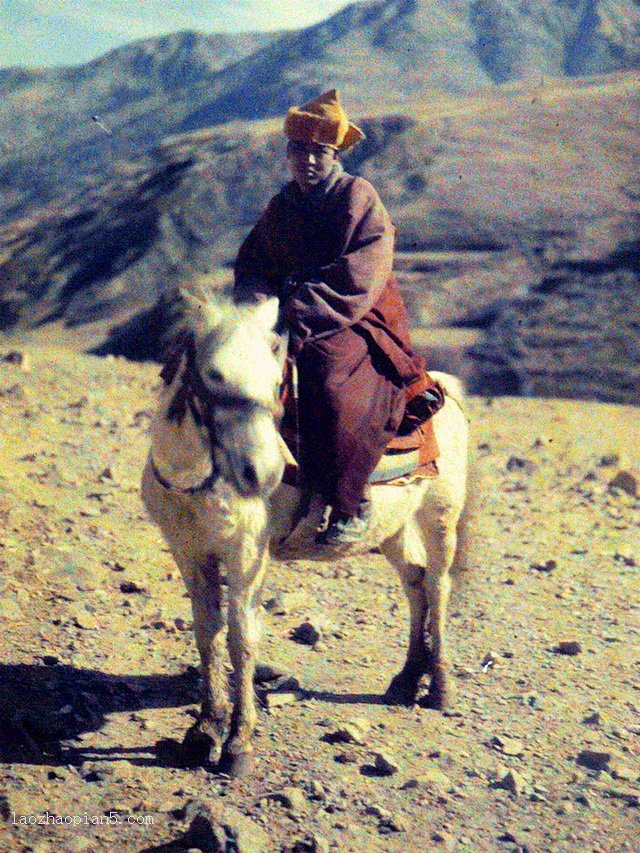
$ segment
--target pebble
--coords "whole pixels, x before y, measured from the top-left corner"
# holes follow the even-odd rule
[[[504,735],[493,736],[491,740],[493,746],[504,755],[513,756],[520,756],[523,752],[523,745],[521,741]]]
[[[620,490],[633,497],[637,497],[640,493],[640,468],[632,467],[632,468],[620,470],[608,484],[609,491]]]
[[[609,752],[585,749],[581,751],[578,756],[577,761],[578,764],[593,770],[600,771],[606,769],[613,756]]]
[[[434,793],[443,793],[451,789],[452,785],[451,779],[443,772],[437,768],[433,768],[425,772],[409,779],[402,785],[401,790],[425,789]]]
[[[335,731],[330,737],[335,742],[353,743],[359,745],[365,745],[371,724],[366,718],[359,717],[348,722],[343,726]]]
[[[300,812],[304,810],[307,804],[307,798],[305,792],[300,788],[291,786],[287,786],[282,789],[270,795],[270,799],[278,802],[295,812]]]
[[[496,782],[494,783],[493,787],[508,790],[516,796],[522,795],[527,790],[527,784],[525,778],[514,770],[509,769],[503,771]]]
[[[398,772],[399,766],[395,760],[388,754],[383,752],[378,752],[373,755],[374,761],[374,766],[377,773],[382,776],[391,776]]]
[[[579,641],[562,641],[553,647],[552,651],[558,655],[573,656],[579,655],[582,651],[582,647]]]

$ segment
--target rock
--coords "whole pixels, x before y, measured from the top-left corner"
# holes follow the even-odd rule
[[[329,853],[330,847],[329,842],[322,837],[315,834],[309,834],[302,839],[295,842],[292,847],[282,848],[293,853]]]
[[[633,497],[637,497],[640,493],[639,485],[640,483],[640,468],[633,467],[626,469],[620,470],[608,484],[609,491],[620,490]]]
[[[622,800],[627,803],[627,805],[637,808],[640,804],[640,792],[636,790],[619,787],[608,787],[604,789],[603,793],[610,798]]]
[[[520,756],[523,752],[523,746],[521,741],[502,735],[495,736],[490,740],[493,746],[504,755],[513,756]]]
[[[577,759],[578,764],[592,770],[601,771],[607,768],[612,756],[609,752],[586,749],[580,752]]]
[[[503,771],[498,779],[493,785],[492,787],[507,790],[517,796],[523,794],[526,790],[526,781],[522,775],[511,769],[508,769]]]
[[[352,743],[363,746],[366,742],[368,732],[371,726],[370,722],[365,718],[355,718],[344,725],[328,737],[334,742]]]
[[[346,750],[339,752],[334,756],[334,760],[338,763],[343,764],[357,764],[360,760],[360,755],[354,750]]]
[[[72,622],[75,626],[85,630],[94,630],[100,627],[98,621],[95,616],[83,607],[76,607],[71,613],[71,618]]]
[[[579,655],[582,651],[582,647],[579,641],[562,641],[553,647],[552,651],[555,653],[560,655],[573,656]]]
[[[325,800],[327,797],[327,792],[321,782],[313,778],[309,784],[308,788],[310,796],[314,799],[321,800]]]
[[[446,792],[453,786],[450,778],[438,768],[431,768],[431,769],[406,781],[400,790],[425,789],[437,794],[441,794]]]
[[[203,853],[265,853],[270,849],[270,840],[266,833],[258,824],[235,809],[215,803],[210,804],[200,801],[190,802],[185,811],[186,819],[192,821],[182,841],[184,845],[199,849]]]
[[[588,725],[600,725],[602,722],[602,716],[600,712],[596,711],[586,717],[582,720],[583,724]]]
[[[317,616],[308,619],[293,630],[290,638],[299,643],[306,645],[314,646],[324,639],[331,633],[332,629],[327,620],[321,616]]]
[[[374,766],[377,773],[383,776],[391,776],[398,772],[399,766],[395,760],[385,752],[378,752],[374,754]]]
[[[270,665],[266,664],[257,664],[255,670],[254,681],[258,683],[270,683],[276,681],[281,681],[288,677],[285,672]]]
[[[505,466],[508,471],[525,471],[530,474],[535,468],[535,464],[530,460],[515,456],[511,456],[507,461]]]
[[[282,789],[270,795],[270,799],[280,803],[295,812],[300,812],[304,810],[307,804],[307,798],[305,792],[299,788],[291,786],[287,786]]]
[[[619,464],[620,460],[619,454],[615,453],[609,453],[601,456],[598,463],[602,467],[611,467]]]
[[[557,562],[552,559],[548,559],[545,563],[539,564],[531,564],[531,568],[538,571],[543,572],[549,573],[557,569]]]
[[[125,594],[138,594],[145,593],[146,589],[142,586],[133,580],[123,581],[120,585],[120,591]]]
[[[614,779],[624,781],[634,781],[640,777],[638,770],[636,770],[624,764],[622,760],[614,758],[609,763],[609,767],[608,769]]]

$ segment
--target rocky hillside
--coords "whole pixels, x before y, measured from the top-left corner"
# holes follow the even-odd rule
[[[1,211],[5,218],[24,214],[32,205],[48,203],[70,188],[85,188],[95,176],[110,172],[118,160],[146,152],[168,133],[183,132],[237,120],[279,116],[289,106],[337,84],[351,110],[361,114],[407,113],[413,101],[423,101],[436,91],[464,95],[488,86],[522,80],[534,87],[551,78],[582,76],[635,68],[640,64],[640,11],[635,0],[547,0],[530,5],[507,0],[376,0],[352,5],[318,25],[293,33],[228,37],[183,33],[128,45],[84,66],[53,71],[0,70],[0,135],[5,141],[0,156]]]
[[[528,289],[526,296],[507,301],[490,321],[485,342],[473,348],[472,353],[476,361],[476,385],[489,393],[493,391],[551,397],[563,396],[640,404],[640,243],[637,239],[621,244],[618,251],[598,260],[552,263]]]
[[[623,324],[607,296],[613,275],[621,303],[635,306],[638,292],[635,258],[640,210],[637,181],[640,152],[636,122],[640,81],[631,73],[573,81],[549,81],[532,93],[526,84],[467,98],[434,97],[413,107],[413,117],[397,115],[362,120],[368,139],[352,153],[348,168],[374,181],[398,226],[398,273],[412,319],[414,334],[433,366],[461,369],[476,390],[554,393],[638,402],[637,384],[632,381],[638,331],[629,311]],[[119,323],[107,341],[92,341],[99,349],[139,357],[158,356],[173,314],[171,289],[193,274],[214,274],[223,285],[239,243],[286,175],[279,121],[275,125],[250,123],[168,138],[151,157],[121,163],[118,173],[26,222],[13,224],[0,232],[0,307],[5,331],[37,326],[57,319],[75,327],[99,320]],[[609,372],[592,382],[592,374],[576,367],[598,340],[616,340],[620,344],[600,350]],[[563,382],[558,380],[556,320],[565,324],[567,307],[586,316],[562,336],[568,353]],[[578,278],[589,293],[580,300],[561,294],[575,290]],[[535,360],[519,355],[524,348],[536,349]],[[549,390],[532,377],[551,376]],[[475,343],[472,360],[465,355],[469,343]],[[528,305],[526,320],[517,313]]]
[[[222,68],[238,61],[278,36],[273,33],[219,35],[186,32],[133,42],[84,65],[54,69],[0,68],[0,139],[6,140],[0,149],[0,184],[5,194],[0,206],[9,216],[58,198],[66,190],[87,186],[88,176],[109,174],[115,161],[144,153],[192,106],[194,87],[201,86],[205,92]]]

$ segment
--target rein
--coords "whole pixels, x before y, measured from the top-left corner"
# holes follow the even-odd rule
[[[271,416],[276,417],[280,414],[279,406],[270,407],[232,392],[222,390],[214,391],[206,385],[196,365],[196,351],[194,334],[189,331],[183,331],[177,338],[174,346],[160,375],[166,386],[171,386],[178,372],[184,355],[187,362],[181,378],[181,384],[169,405],[166,416],[168,420],[182,421],[188,409],[197,426],[203,426],[207,431],[210,449],[211,473],[197,486],[186,488],[180,488],[174,485],[160,473],[151,454],[149,459],[152,472],[157,481],[166,489],[186,494],[193,494],[212,490],[221,475],[220,470],[215,461],[215,450],[223,446],[217,436],[213,414],[216,407],[229,409],[258,408],[265,409]]]

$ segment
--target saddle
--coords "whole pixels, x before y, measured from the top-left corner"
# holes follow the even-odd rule
[[[443,387],[426,372],[422,370],[422,375],[405,389],[406,399],[405,414],[397,434],[387,446],[379,463],[369,478],[371,484],[395,484],[402,485],[409,481],[437,476],[439,472],[437,465],[439,450],[431,418],[445,403],[445,392]],[[293,486],[298,485],[296,410],[295,396],[293,388],[293,373],[291,360],[287,358],[284,369],[281,402],[284,414],[280,426],[280,434],[291,455],[290,461],[286,464],[283,482]]]

